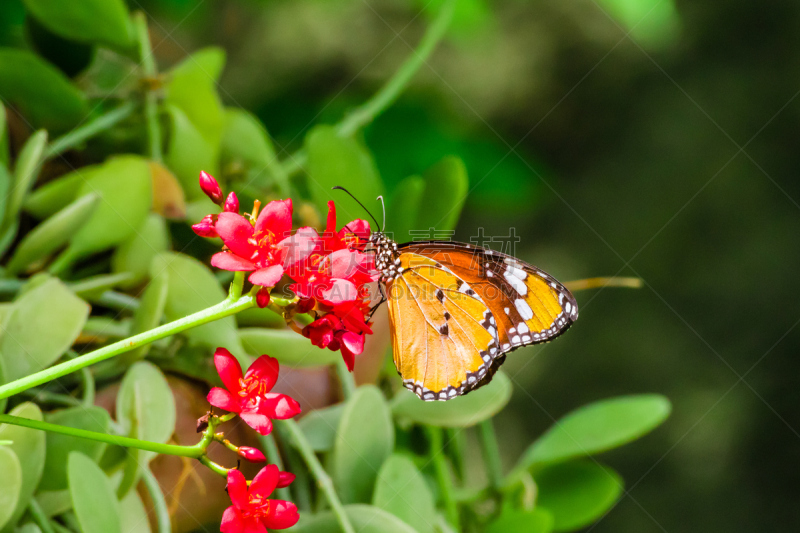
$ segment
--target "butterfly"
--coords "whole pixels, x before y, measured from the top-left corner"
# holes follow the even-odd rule
[[[511,351],[524,346],[548,342],[564,333],[579,317],[575,298],[566,287],[546,272],[507,254],[469,244],[447,241],[396,243],[382,230],[373,232],[365,250],[374,253],[375,267],[380,272],[379,285],[388,305],[394,362],[404,386],[425,401],[448,400],[468,393],[488,383]]]

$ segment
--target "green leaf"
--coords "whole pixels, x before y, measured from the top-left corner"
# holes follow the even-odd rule
[[[383,186],[376,167],[369,152],[355,139],[339,137],[332,126],[315,126],[306,137],[305,146],[308,156],[307,168],[309,179],[308,186],[315,204],[323,216],[327,213],[327,201],[336,200],[337,216],[341,227],[347,221],[359,218],[369,219],[363,208],[343,192],[331,190],[333,186],[344,186],[374,214],[381,212],[381,206],[376,197],[383,194]]]
[[[165,252],[155,257],[151,266],[151,278],[155,278],[161,271],[167,271],[169,276],[169,288],[165,313],[168,320],[175,320],[219,303],[227,296],[210,270],[204,264],[189,256],[172,252]],[[220,346],[228,349],[243,362],[244,350],[239,340],[234,317],[227,317],[189,330],[185,333],[191,340],[213,349]]]
[[[293,367],[306,367],[330,365],[342,356],[338,353],[327,349],[322,349],[311,344],[308,339],[289,329],[244,328],[239,330],[239,337],[248,354],[255,356],[266,354],[277,358],[281,364]]]
[[[93,165],[84,167],[53,180],[36,189],[27,196],[23,203],[24,210],[36,218],[42,220],[51,216],[75,200],[84,181],[101,169],[103,165]]]
[[[72,509],[72,505],[71,496],[68,489],[51,491],[37,491],[35,498],[46,517],[50,517],[65,513]]]
[[[279,164],[271,138],[262,123],[253,115],[245,110],[228,107],[225,111],[225,119],[220,152],[220,166],[227,171],[236,171],[244,174],[246,182],[260,187],[272,185],[275,178],[274,171]]]
[[[81,332],[90,310],[88,305],[76,296],[58,279],[51,278],[38,286],[24,293],[15,301],[10,315],[3,324],[3,333],[0,342],[0,356],[2,356],[6,380],[11,381],[48,367],[66,351]]]
[[[11,174],[3,163],[0,163],[0,196],[1,200],[0,201],[0,222],[4,218],[7,207],[7,200],[9,196],[9,192],[12,186],[12,178]],[[0,110],[4,107],[0,106]]]
[[[359,533],[418,533],[415,529],[393,515],[379,508],[370,505],[357,504],[343,506],[355,530]],[[328,511],[309,516],[301,512],[301,520],[295,527],[291,529],[291,533],[340,533],[341,529],[337,520],[332,512]],[[434,531],[431,529],[424,532]]]
[[[33,522],[29,522],[16,529],[16,533],[42,533],[41,529]]]
[[[417,222],[420,206],[425,190],[425,180],[419,176],[409,176],[401,181],[394,190],[387,206],[387,231],[391,231],[395,240],[400,243],[413,241],[412,230],[420,229]]]
[[[66,244],[78,229],[85,223],[100,201],[100,197],[94,193],[89,193],[75,201],[39,225],[27,234],[18,246],[7,267],[8,272],[13,275],[24,271],[33,264],[49,256]]]
[[[0,106],[0,166],[6,171],[10,166],[10,150],[8,134],[7,114],[5,106]]]
[[[623,482],[620,476],[610,468],[588,460],[577,460],[545,467],[534,476],[539,490],[537,505],[551,513],[554,520],[554,531],[572,531],[587,526],[607,512],[616,502],[623,490]]]
[[[375,506],[393,514],[420,532],[433,531],[437,521],[435,504],[433,496],[421,473],[412,460],[405,456],[393,453],[384,463],[379,471],[372,502]]]
[[[153,258],[160,253],[168,250],[170,245],[167,225],[163,217],[154,213],[150,213],[136,232],[125,241],[115,250],[111,260],[113,272],[127,272],[132,274],[132,278],[121,286],[128,288],[137,286],[147,278]]]
[[[427,230],[431,228],[441,231],[447,231],[454,230],[468,192],[469,183],[466,168],[462,160],[458,157],[450,156],[443,159],[424,173],[425,190],[422,195],[416,222],[418,230]]]
[[[532,511],[525,511],[513,509],[504,511],[498,518],[487,525],[484,533],[549,533],[553,530],[554,520],[552,515],[548,510],[537,508]]]
[[[124,528],[124,533],[151,533],[148,514],[139,495],[135,490],[131,490],[120,502],[120,513],[121,523]]]
[[[379,389],[371,385],[366,385],[358,388],[350,400],[345,404],[335,440],[331,461],[334,484],[344,503],[363,503],[371,501],[374,486],[378,470],[394,448],[394,430],[388,405]]]
[[[333,448],[339,424],[344,408],[345,404],[341,403],[326,408],[316,409],[301,418],[298,425],[305,435],[313,450],[317,452],[327,452]]]
[[[65,2],[58,0],[23,0],[27,10],[47,28],[54,33],[71,40],[107,45],[122,51],[130,49],[134,44],[127,10],[123,0],[77,0]]]
[[[0,485],[0,530],[11,521],[20,498],[23,482],[23,474],[21,465],[14,451],[8,447],[2,446],[0,449],[0,470],[3,474],[3,481]]]
[[[512,384],[502,371],[498,371],[490,383],[467,395],[444,401],[425,402],[409,391],[401,390],[392,402],[392,411],[395,417],[409,420],[416,423],[444,427],[467,427],[475,425],[493,416],[503,409],[510,399],[512,388]]]
[[[112,274],[101,274],[84,278],[79,281],[70,284],[69,287],[75,294],[90,301],[99,297],[107,291],[130,280],[131,274],[127,272]]]
[[[16,219],[25,198],[30,191],[38,176],[41,167],[43,154],[47,141],[47,132],[41,129],[31,136],[24,145],[17,159],[14,171],[14,178],[13,187],[8,198],[4,220],[5,228],[11,221]]]
[[[191,200],[205,196],[198,184],[199,172],[203,170],[218,177],[218,163],[215,149],[201,134],[181,109],[175,106],[165,106],[171,121],[168,149],[165,158],[166,164],[179,180],[186,194],[187,199]]]
[[[658,426],[669,416],[671,409],[669,400],[660,395],[649,394],[645,395],[625,396],[596,402],[580,408],[566,415],[530,446],[520,460],[519,467],[526,469],[534,465],[552,463],[583,456],[597,454],[621,446],[646,434]]]
[[[8,440],[13,442],[10,446],[1,448],[13,451],[17,458],[22,472],[22,481],[16,506],[12,514],[5,531],[10,531],[12,526],[21,518],[42,477],[45,454],[45,434],[41,431],[3,423],[0,427],[0,440]],[[38,406],[30,402],[25,402],[14,408],[10,413],[11,415],[38,421],[42,421],[42,413]],[[1,486],[5,483],[5,473],[3,474]]]
[[[4,101],[13,103],[22,113],[25,118],[37,127],[44,127],[52,131],[62,131],[74,126],[86,118],[89,110],[85,95],[79,90],[57,69],[28,51],[8,48],[0,48],[0,96]]]
[[[102,201],[89,219],[75,235],[70,245],[69,250],[73,256],[80,257],[104,250],[117,245],[124,241],[142,226],[151,206],[152,196],[150,171],[146,160],[138,156],[117,156],[102,165],[102,169],[85,180],[78,192],[80,197],[93,191],[101,196]]]
[[[106,443],[49,432],[47,440],[47,449],[43,476],[38,490],[53,491],[67,489],[67,475],[66,466],[68,457],[71,452],[77,452],[96,461],[101,457],[107,446]],[[49,413],[46,417],[47,422],[69,427],[104,433],[108,433],[111,421],[110,416],[106,410],[98,406],[89,407],[73,407]]]
[[[70,452],[67,465],[70,491],[72,498],[73,508],[82,533],[121,533],[120,506],[109,481],[105,474],[93,460],[78,452]]]
[[[213,150],[213,158],[217,159],[224,121],[222,105],[216,89],[216,84],[225,62],[225,51],[217,47],[208,47],[194,53],[172,69],[170,79],[165,88],[167,104],[181,109],[188,119]]]
[[[5,379],[5,372],[3,358],[1,353],[0,355],[0,383],[4,384],[10,382]],[[8,308],[0,307],[0,324],[5,323],[6,315],[9,311],[10,312]],[[0,413],[4,413],[7,403],[7,398],[2,398],[4,399],[0,399]]]
[[[140,305],[134,313],[133,322],[130,334],[134,335],[157,327],[163,318],[168,296],[169,284],[168,272],[164,271],[151,281],[140,299]],[[146,344],[121,356],[122,361],[129,364],[144,358],[153,344]]]
[[[263,308],[254,307],[236,314],[236,321],[240,327],[253,327],[277,329],[286,327],[286,322],[282,316],[268,308]],[[241,338],[241,329],[240,336]]]

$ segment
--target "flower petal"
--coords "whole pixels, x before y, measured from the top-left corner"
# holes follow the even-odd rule
[[[297,507],[293,503],[281,500],[271,500],[271,511],[269,515],[262,520],[266,527],[270,529],[285,529],[291,527],[296,524],[299,519]]]
[[[223,512],[220,528],[221,533],[241,533],[244,531],[245,525],[243,518],[239,512],[234,506],[230,506]]]
[[[241,388],[241,380],[243,376],[241,366],[238,360],[225,348],[219,347],[214,354],[214,363],[218,373],[223,383],[228,390],[233,393],[237,393]]]
[[[268,267],[259,269],[249,276],[249,281],[255,285],[258,285],[268,287],[273,287],[279,282],[283,275],[285,269],[280,265],[275,265]]]
[[[249,494],[266,500],[272,493],[278,485],[280,474],[279,468],[273,464],[269,464],[261,469],[251,482],[249,490]]]
[[[240,417],[252,428],[262,435],[266,435],[270,433],[272,429],[272,423],[266,415],[251,411],[244,411],[240,413]]]
[[[329,305],[335,306],[347,302],[351,302],[357,300],[359,296],[356,285],[347,280],[341,279],[332,279],[326,290],[320,291],[321,293],[317,299],[318,299]]]
[[[249,504],[248,490],[246,478],[239,470],[235,469],[228,470],[227,479],[227,492],[234,506],[238,509],[246,509]]]
[[[279,478],[277,486],[279,488],[283,488],[288,486],[296,479],[296,475],[292,473],[288,472],[281,471],[279,474]]]
[[[289,236],[292,226],[292,199],[278,200],[270,202],[263,208],[259,215],[255,225],[255,232],[270,231],[279,238]]]
[[[211,265],[222,270],[235,271],[251,271],[257,269],[256,265],[250,261],[232,253],[228,252],[218,252],[211,257]]]
[[[289,275],[295,279],[300,279],[302,273],[305,267],[301,262],[305,261],[311,254],[319,250],[322,246],[322,241],[314,228],[308,227],[304,227],[297,230],[295,234],[280,241],[277,246],[281,253],[282,262],[285,268],[289,271]]]
[[[207,401],[213,406],[226,411],[231,412],[238,413],[241,409],[240,405],[236,398],[228,391],[218,387],[213,387],[207,396]]]
[[[264,395],[263,399],[259,406],[259,412],[264,414],[271,419],[285,420],[293,417],[302,412],[299,403],[288,395],[273,393],[269,393]]]
[[[347,279],[357,285],[362,285],[376,280],[380,273],[374,269],[374,263],[372,254],[367,254],[360,252],[343,249],[332,253],[327,258],[329,271],[332,278],[336,278]]]
[[[254,234],[254,230],[249,220],[238,214],[227,212],[222,212],[218,216],[215,228],[218,234],[225,244],[233,253],[246,259],[250,259],[256,250],[256,246],[250,241]]]
[[[326,226],[325,231],[326,237],[336,234],[336,210],[334,201],[330,200],[332,201],[328,201],[328,212],[326,222]]]
[[[339,232],[339,237],[344,240],[348,236],[352,237],[354,236],[361,240],[369,240],[371,233],[370,223],[362,219],[356,219],[346,224]]]
[[[247,379],[255,378],[266,383],[266,390],[271,390],[278,378],[279,372],[279,363],[277,359],[266,355],[262,355],[253,362],[248,369],[245,375]]]

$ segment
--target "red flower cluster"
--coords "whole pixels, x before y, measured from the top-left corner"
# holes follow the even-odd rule
[[[302,412],[298,402],[289,396],[270,392],[278,378],[279,366],[277,359],[264,355],[255,360],[244,375],[237,359],[226,349],[218,348],[214,355],[215,366],[226,389],[213,387],[206,398],[211,405],[232,413],[236,413],[250,426],[264,436],[272,431],[272,419],[282,420],[291,418]]]
[[[224,203],[223,212],[217,215],[208,215],[192,228],[200,237],[221,237],[227,249],[212,256],[211,265],[230,271],[251,271],[250,283],[266,287],[274,287],[285,273],[295,282],[290,286],[299,298],[297,312],[313,311],[316,319],[301,331],[316,346],[341,351],[348,368],[353,371],[355,356],[363,352],[365,335],[372,333],[369,322],[370,294],[367,285],[379,279],[372,256],[361,251],[369,239],[371,231],[368,221],[354,220],[337,231],[335,205],[330,201],[325,233],[320,235],[314,228],[305,227],[292,234],[292,203],[290,199],[270,202],[258,213],[260,205],[257,201],[252,213],[245,217],[238,213],[239,207],[235,194],[231,193]],[[201,173],[201,188],[217,203],[222,204],[222,192],[215,180],[209,174]],[[258,301],[259,306],[266,306],[269,300],[267,291]]]
[[[233,504],[224,511],[220,528],[222,533],[267,533],[267,529],[286,529],[296,524],[299,518],[297,507],[292,502],[268,498],[276,488],[288,486],[295,478],[293,474],[281,472],[276,465],[268,465],[259,472],[249,485],[244,476],[239,470],[231,469],[227,476],[227,490]]]

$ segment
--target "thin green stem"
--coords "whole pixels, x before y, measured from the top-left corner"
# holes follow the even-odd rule
[[[154,90],[148,87],[144,94],[144,106],[148,137],[149,153],[151,159],[157,162],[161,162],[163,158],[162,153],[162,139],[158,113],[158,104],[157,95]],[[149,37],[146,15],[142,11],[134,13],[133,18],[139,50],[139,58],[144,75],[154,81],[157,76],[157,70]]]
[[[216,473],[224,477],[227,477],[229,469],[228,469],[209,459],[207,456],[203,455],[198,459],[201,463]]]
[[[319,461],[302,431],[299,427],[296,422],[290,419],[281,421],[282,427],[286,428],[296,447],[315,479],[319,488],[323,491],[344,533],[356,533],[352,525],[336,492],[331,479]]]
[[[234,278],[229,288],[229,299],[234,300],[239,298],[242,294],[246,271],[239,271],[234,274]]]
[[[453,492],[452,480],[447,466],[442,437],[443,431],[441,428],[433,427],[428,427],[427,430],[431,448],[430,452],[442,501],[444,505],[447,519],[450,524],[457,530],[459,530],[459,516],[457,504],[454,497]]]
[[[45,159],[51,158],[65,151],[73,148],[92,137],[112,127],[132,115],[138,106],[133,102],[127,102],[122,105],[67,133],[53,140],[47,147],[44,154]]]
[[[155,452],[155,453],[194,458],[200,458],[205,451],[197,445],[191,446],[184,446],[165,444],[80,429],[6,414],[0,414],[0,423],[4,423],[81,438],[102,442],[109,444]]]
[[[344,137],[349,137],[371,122],[396,101],[420,67],[425,63],[444,35],[452,20],[457,0],[446,0],[435,18],[416,48],[400,67],[372,97],[360,106],[354,109],[343,118],[336,127],[337,135]],[[283,161],[282,165],[285,176],[292,176],[301,170],[307,162],[307,155],[304,150],[300,149]]]
[[[268,462],[277,466],[282,471],[286,470],[274,436],[274,432],[264,436],[259,436],[259,439],[266,454]],[[290,493],[288,487],[284,487],[277,489],[278,499],[290,500]]]
[[[142,479],[153,503],[157,521],[158,533],[171,533],[172,529],[169,511],[166,501],[157,480],[148,467],[142,468]]]
[[[500,455],[498,443],[491,419],[486,419],[480,425],[480,433],[484,457],[486,465],[488,477],[492,490],[499,490],[503,483],[502,461]]]
[[[338,358],[335,366],[340,383],[344,399],[346,400],[352,397],[355,391],[356,387],[353,375],[348,369],[346,364],[342,358]]]
[[[56,393],[41,389],[33,388],[20,393],[38,402],[67,406],[82,406],[83,402],[77,398],[68,395]]]
[[[218,304],[188,316],[104,347],[69,361],[54,366],[4,385],[0,387],[0,400],[71,373],[91,365],[111,358],[139,347],[194,327],[214,321],[237,313],[251,307],[256,303],[253,296],[248,295],[235,300],[227,299]]]
[[[89,407],[94,405],[95,397],[95,381],[92,372],[87,368],[81,369],[81,374],[83,389],[83,406]]]
[[[34,521],[39,527],[42,533],[55,533],[48,520],[46,515],[35,498],[31,498],[28,505],[29,512]]]

